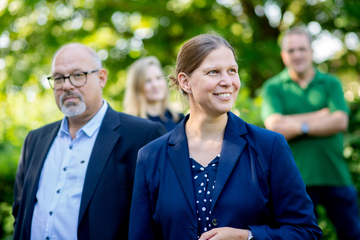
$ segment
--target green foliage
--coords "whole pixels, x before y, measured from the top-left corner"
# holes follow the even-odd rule
[[[260,113],[261,99],[260,97],[252,98],[250,96],[250,91],[248,88],[244,88],[240,90],[240,91],[232,111],[246,122],[259,126],[264,127],[264,125],[261,119]]]
[[[323,233],[323,239],[332,240],[337,240],[337,237],[334,226],[332,224],[328,219],[326,216],[326,211],[324,207],[322,205],[318,205],[317,210],[317,211],[319,215],[317,221],[318,219],[318,224],[321,229],[322,229]]]
[[[242,82],[242,87],[234,107],[234,112],[248,122],[262,126],[259,107],[261,100],[257,92],[265,80],[282,70],[283,66],[280,56],[279,36],[291,26],[308,26],[309,23],[318,22],[322,29],[334,34],[342,42],[348,41],[349,37],[356,40],[359,29],[358,13],[360,9],[360,3],[355,0],[221,0],[214,1],[200,0],[69,0],[62,1],[47,0],[1,0],[0,5],[0,181],[0,238],[10,237],[12,232],[10,211],[12,200],[12,190],[15,172],[22,144],[27,132],[62,117],[54,102],[46,77],[51,74],[51,60],[54,53],[61,45],[71,42],[80,42],[92,47],[99,53],[109,74],[109,80],[104,90],[104,96],[115,109],[122,110],[122,103],[125,87],[126,69],[133,61],[142,56],[153,55],[159,58],[163,65],[166,73],[170,73],[180,47],[188,39],[199,34],[214,31],[228,39],[238,53],[239,74]],[[351,103],[353,115],[346,141],[345,155],[353,175],[356,186],[360,190],[360,152],[359,129],[355,127],[360,120],[358,75],[359,69],[359,47],[343,47],[332,59],[320,63],[319,68],[323,71],[337,74],[344,83],[345,96]],[[324,214],[319,223],[324,227],[325,239],[335,239],[334,232]],[[263,14],[268,7],[279,11],[280,18],[274,20],[269,13]]]
[[[350,105],[351,116],[349,122],[349,130],[345,138],[345,142],[344,155],[349,166],[356,188],[360,191],[360,98],[356,98]]]

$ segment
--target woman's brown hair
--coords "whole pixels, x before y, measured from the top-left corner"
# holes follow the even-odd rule
[[[192,38],[185,43],[181,48],[178,54],[177,58],[175,71],[174,75],[169,76],[170,84],[173,89],[181,90],[179,91],[186,96],[188,94],[181,89],[178,80],[178,75],[182,72],[189,76],[191,75],[193,71],[199,67],[204,59],[213,51],[223,46],[228,47],[233,53],[236,60],[236,54],[234,50],[228,42],[223,38],[214,34],[203,34]]]

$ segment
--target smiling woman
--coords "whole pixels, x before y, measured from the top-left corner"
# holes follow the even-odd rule
[[[230,111],[237,97],[240,86],[240,81],[238,73],[238,69],[233,52],[228,47],[222,46],[208,54],[199,66],[191,74],[183,72],[178,74],[180,88],[189,94],[190,107],[190,112],[197,112],[196,117],[205,118],[212,116],[223,118],[227,118],[222,114]]]
[[[185,43],[178,54],[175,75],[171,77],[172,85],[188,97],[190,105],[190,114],[171,132],[153,141],[139,151],[131,210],[129,240],[150,239],[214,239],[218,240],[227,239],[320,239],[322,234],[316,222],[313,212],[313,206],[305,190],[305,186],[297,169],[290,150],[284,137],[280,134],[263,129],[247,123],[230,112],[238,94],[240,83],[234,50],[224,38],[207,34],[194,37]]]

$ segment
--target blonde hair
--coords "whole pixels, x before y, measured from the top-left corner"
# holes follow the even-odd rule
[[[132,115],[147,119],[147,105],[148,105],[144,90],[146,79],[146,73],[148,66],[153,65],[158,66],[162,72],[162,67],[158,59],[153,56],[149,56],[137,60],[130,66],[127,74],[126,87],[124,99],[123,104],[124,108],[124,112]],[[179,118],[178,114],[173,111],[169,105],[169,92],[167,87],[166,89],[167,93],[161,104],[162,108],[160,118],[164,119],[164,117],[166,110],[169,110],[172,115],[174,121],[177,122]]]

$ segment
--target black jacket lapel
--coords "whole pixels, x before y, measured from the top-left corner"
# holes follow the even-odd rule
[[[83,217],[86,210],[96,189],[112,151],[116,143],[121,135],[117,132],[113,131],[118,128],[121,124],[118,114],[109,106],[105,115],[93,148],[90,158],[89,163],[86,174],[82,194],[81,201],[79,213],[79,224]]]

